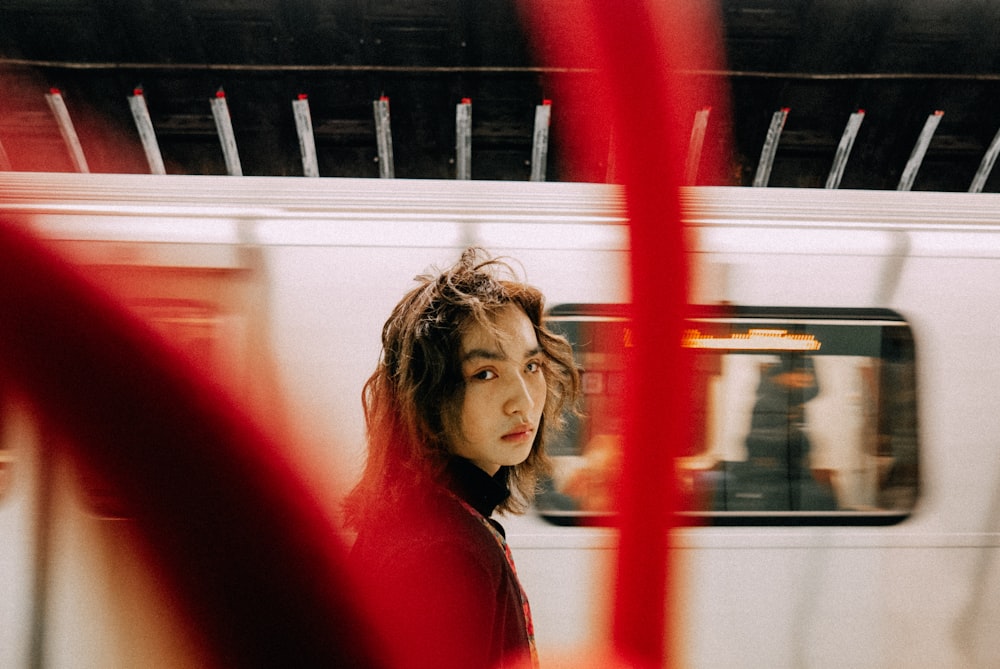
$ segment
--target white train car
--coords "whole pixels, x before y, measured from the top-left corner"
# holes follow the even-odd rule
[[[1000,641],[992,631],[1000,617],[1000,465],[993,456],[1000,418],[993,381],[1000,373],[991,345],[1000,327],[995,286],[1000,283],[1000,202],[995,195],[721,188],[685,190],[693,277],[691,303],[714,308],[693,311],[688,345],[695,356],[696,437],[679,462],[677,483],[690,493],[692,526],[673,533],[677,569],[671,596],[683,667],[989,667],[1000,661]],[[0,178],[0,213],[36,230],[208,364],[228,369],[237,392],[266,403],[300,436],[288,445],[316,467],[336,498],[358,474],[364,451],[359,389],[377,360],[380,325],[417,273],[452,262],[466,245],[479,245],[515,260],[526,278],[546,292],[555,324],[578,339],[591,418],[556,448],[557,476],[532,512],[502,519],[532,605],[543,663],[584,648],[603,635],[616,535],[607,525],[601,478],[614,463],[616,385],[627,323],[629,236],[618,188],[591,184],[29,174],[2,174]],[[7,402],[0,469],[0,666],[183,666],[188,658],[138,558],[127,553],[129,525],[108,498],[64,464],[38,457],[47,431]],[[779,461],[780,476],[751,471],[761,442],[752,442],[766,371],[790,361],[797,365],[799,398],[770,413],[810,451]],[[791,502],[773,502],[774,484]]]

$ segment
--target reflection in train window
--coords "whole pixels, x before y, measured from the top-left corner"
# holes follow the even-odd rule
[[[691,437],[676,463],[677,485],[684,501],[683,515],[708,524],[890,524],[906,518],[917,500],[918,463],[914,345],[908,324],[895,312],[880,309],[692,308],[683,342],[693,368]],[[537,512],[550,521],[563,524],[596,523],[611,519],[614,482],[619,470],[626,362],[634,342],[625,307],[618,305],[562,305],[549,312],[549,325],[572,341],[582,373],[584,397],[580,415],[570,418],[567,430],[550,445],[556,469],[536,501]]]

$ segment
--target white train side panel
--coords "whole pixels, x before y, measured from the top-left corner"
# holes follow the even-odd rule
[[[905,317],[915,335],[922,481],[915,513],[892,526],[698,527],[676,532],[679,582],[674,585],[686,667],[989,667],[1000,663],[1000,641],[993,632],[1000,617],[1000,464],[995,457],[1000,414],[994,379],[1000,377],[1000,358],[992,352],[1000,322],[1000,202],[995,195],[736,189],[689,190],[694,302],[768,306],[893,309]],[[336,492],[350,485],[364,459],[360,388],[376,362],[381,323],[417,273],[453,262],[462,248],[474,243],[517,260],[528,280],[544,290],[550,304],[627,302],[628,230],[621,215],[621,194],[612,187],[577,184],[0,174],[0,212],[21,217],[99,275],[119,282],[125,292],[160,291],[150,309],[209,309],[217,332],[236,344],[220,354],[241,373],[243,392],[271,395],[301,438],[293,442]],[[0,498],[0,563],[6,571],[0,607],[0,667],[25,665],[40,631],[48,666],[126,666],[137,656],[183,666],[185,653],[141,606],[147,584],[128,568],[107,569],[128,532],[88,508],[80,493],[59,489],[51,527],[51,552],[44,612],[38,617],[36,536],[38,487],[29,427],[11,453],[11,484]],[[615,555],[611,529],[556,526],[531,513],[503,520],[533,609],[543,662],[581,648],[603,634],[608,565]],[[139,612],[122,617],[122,604]]]

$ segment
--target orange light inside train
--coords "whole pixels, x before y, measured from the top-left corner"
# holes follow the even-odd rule
[[[686,348],[705,349],[717,349],[733,351],[769,350],[774,351],[819,351],[822,345],[813,334],[795,334],[783,329],[750,328],[746,333],[734,333],[727,337],[718,337],[693,329],[685,331],[682,346]]]

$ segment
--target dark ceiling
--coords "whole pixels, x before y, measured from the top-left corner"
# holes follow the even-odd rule
[[[535,105],[553,97],[548,180],[601,181],[608,179],[607,155],[569,158],[565,128],[590,110],[583,101],[595,74],[572,63],[544,63],[534,59],[513,0],[1,0],[0,11],[0,139],[10,170],[72,171],[74,167],[44,95],[55,87],[61,92],[78,132],[91,172],[149,172],[126,97],[139,87],[144,93],[168,173],[226,174],[226,168],[209,102],[222,89],[227,99],[244,175],[301,175],[303,169],[290,101],[308,95],[321,176],[378,177],[373,101],[384,95],[390,99],[395,176],[409,178],[455,178],[455,106],[463,97],[472,99],[472,177],[478,179],[521,180],[528,179]],[[708,76],[729,86],[731,114],[709,118],[706,146],[729,146],[723,174],[700,175],[700,182],[752,185],[773,113],[789,109],[770,175],[769,186],[823,187],[849,115],[862,108],[866,113],[841,181],[842,188],[896,189],[927,117],[944,111],[912,186],[914,190],[967,191],[1000,125],[1000,3],[993,0],[723,0],[719,6],[727,62]],[[1000,192],[1000,175],[991,174],[983,190]],[[568,85],[579,93],[563,101],[552,94]]]

